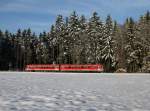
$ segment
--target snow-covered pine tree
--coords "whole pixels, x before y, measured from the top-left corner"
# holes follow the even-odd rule
[[[63,16],[62,15],[58,15],[56,21],[55,26],[55,30],[56,34],[55,32],[56,38],[56,44],[57,50],[56,48],[57,51],[55,56],[57,56],[56,59],[57,57],[56,63],[63,63],[64,53],[64,44],[63,46],[64,38],[64,34],[65,24],[63,18]]]
[[[32,64],[36,64],[37,63],[36,58],[36,46],[38,39],[35,33],[32,33],[31,36],[31,41],[32,41],[30,45],[32,54],[31,53],[32,58],[31,56],[32,59],[31,62]],[[22,50],[24,50],[24,47],[22,45]]]
[[[113,23],[112,19],[110,15],[108,15],[106,19],[106,21],[104,33],[103,39],[104,41],[102,52],[102,57],[104,66],[104,70],[107,72],[112,72],[115,66],[116,62],[115,59],[116,61],[114,54],[114,47],[113,49],[114,44],[113,31]]]
[[[142,56],[140,60],[143,62],[140,62],[142,66],[142,72],[149,72],[148,69],[150,70],[150,60],[147,58],[150,58],[150,15],[149,11],[143,16],[141,16],[141,17],[138,24],[138,30],[139,30],[137,34],[136,33],[138,45],[139,43],[141,47],[141,50]]]
[[[80,28],[79,33],[79,37],[78,44],[80,48],[78,57],[77,61],[79,61],[76,63],[82,64],[86,64],[87,63],[87,59],[88,57],[86,53],[87,51],[86,50],[86,46],[88,46],[88,40],[87,29],[88,31],[87,26],[87,21],[84,15],[81,15],[80,20],[79,18],[79,23],[80,27],[79,25]]]
[[[70,36],[69,31],[70,33],[69,19],[67,16],[65,19],[65,23],[63,33],[63,40],[64,54],[63,63],[68,64],[72,63],[71,62],[71,54],[70,45],[71,39],[70,41]]]
[[[116,59],[116,69],[121,68],[125,68],[125,61],[124,46],[124,42],[122,41],[124,41],[122,33],[121,26],[120,27],[116,21],[114,23],[113,30],[113,34],[114,44],[113,45],[114,55]]]
[[[78,52],[80,52],[79,49],[80,51],[80,47],[78,45],[79,42],[78,42],[80,38],[79,37],[79,33],[80,29],[79,24],[79,18],[75,11],[70,15],[69,19],[68,28],[69,45],[69,48],[71,56],[70,61],[71,63],[76,64],[77,62],[78,54],[79,56]]]
[[[101,52],[103,40],[102,38],[103,38],[104,29],[102,21],[101,21],[99,16],[98,16],[97,12],[94,12],[92,16],[89,20],[87,32],[88,36],[88,43],[86,47],[87,48],[86,51],[87,51],[86,53],[88,56],[87,63],[92,63],[97,64],[95,63],[100,63],[101,59]]]
[[[48,35],[48,39],[47,43],[48,41],[49,53],[49,57],[50,61],[49,59],[50,63],[54,64],[55,63],[56,63],[55,49],[56,43],[57,45],[56,40],[56,34],[54,25],[52,25],[50,31]]]
[[[141,56],[142,58],[142,49],[141,44],[138,43],[137,34],[138,32],[136,23],[134,22],[132,18],[131,18],[128,20],[128,24],[126,21],[126,30],[125,34],[126,32],[125,38],[126,44],[125,48],[126,56],[126,63],[127,71],[130,72],[136,72],[138,71],[142,61]]]
[[[32,32],[30,28],[29,27],[26,31],[25,38],[25,45],[26,49],[25,47],[26,56],[25,54],[26,58],[26,65],[29,64],[33,63],[32,62],[32,51],[31,47],[32,41]]]
[[[44,31],[42,34],[42,38],[41,36],[42,40],[41,42],[40,40],[40,47],[42,62],[44,64],[46,64],[50,62],[49,59],[49,49],[47,40],[48,38],[48,34]]]

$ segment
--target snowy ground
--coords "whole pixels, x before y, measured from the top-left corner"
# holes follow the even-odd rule
[[[0,72],[0,111],[150,111],[150,75],[142,74],[144,75],[137,74],[131,75],[97,74],[75,74],[67,73],[69,74],[60,73],[62,74],[52,73],[53,74],[47,73],[16,73]]]

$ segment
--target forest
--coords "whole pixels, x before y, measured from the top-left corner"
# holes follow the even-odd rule
[[[83,15],[79,16],[74,10],[68,17],[63,17],[62,15],[58,15],[54,24],[50,26],[50,31],[47,32],[45,31],[37,35],[30,28],[26,29],[18,29],[17,32],[9,32],[8,30],[2,31],[3,29],[0,30],[0,70],[20,71],[24,70],[27,64],[102,64],[104,67],[104,72],[114,72],[121,67],[130,73],[141,72],[150,72],[150,12],[148,11],[144,14],[140,16],[136,22],[132,17],[126,19],[122,25],[116,22],[109,14],[106,18],[106,20],[101,19],[97,12],[94,12],[88,19]]]

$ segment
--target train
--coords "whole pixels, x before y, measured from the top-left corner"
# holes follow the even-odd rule
[[[105,69],[103,69],[103,65],[99,64],[29,64],[27,65],[26,66],[25,71],[55,71],[60,72],[58,71],[63,72],[77,72],[75,71],[84,72],[101,72]]]

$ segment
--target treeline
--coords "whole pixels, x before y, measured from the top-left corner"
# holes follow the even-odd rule
[[[103,64],[104,66],[105,72],[114,72],[119,68],[123,68],[127,70],[127,72],[150,72],[150,13],[148,12],[140,17],[138,21],[135,21],[131,18],[127,18],[124,24],[120,25],[115,21],[113,21],[110,15],[108,15],[105,22],[100,19],[97,12],[94,12],[92,16],[87,20],[84,15],[78,16],[76,12],[73,12],[70,16],[65,18],[61,15],[57,16],[55,24],[51,26],[50,32],[44,32],[39,34],[38,36],[33,33],[30,28],[25,30],[18,29],[17,33],[11,33],[7,30],[3,33],[0,29],[0,70],[23,70],[27,64]]]

